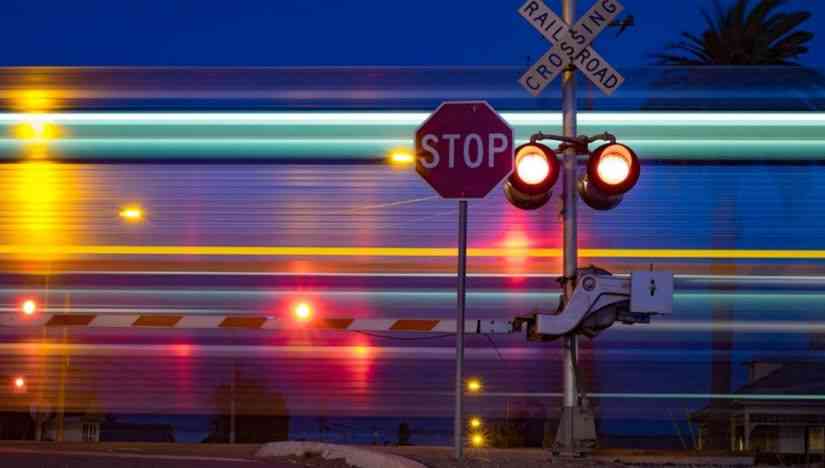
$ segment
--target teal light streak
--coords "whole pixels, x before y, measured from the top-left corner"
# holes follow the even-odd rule
[[[410,147],[415,130],[427,116],[427,112],[298,112],[222,113],[217,112],[87,113],[66,112],[50,114],[0,113],[0,155],[0,159],[21,159],[29,142],[14,138],[16,127],[35,122],[50,123],[60,128],[59,137],[46,143],[53,158],[133,158],[160,160],[171,157],[200,159],[242,157],[267,159],[316,158],[339,158],[343,160],[373,160],[384,157],[392,148],[400,146]],[[621,141],[633,146],[643,159],[776,160],[825,160],[825,113],[667,112],[612,112],[604,113],[582,112],[579,118],[580,133],[598,133],[608,130],[616,134]],[[519,141],[525,141],[537,130],[556,134],[561,131],[561,117],[559,113],[536,112],[504,112],[503,116],[515,130]]]

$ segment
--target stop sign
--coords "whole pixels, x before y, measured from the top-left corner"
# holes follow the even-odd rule
[[[418,129],[415,136],[416,154],[416,170],[443,198],[460,199],[483,198],[500,182],[512,172],[514,164],[513,131],[488,103],[481,101],[467,102],[444,102]]]

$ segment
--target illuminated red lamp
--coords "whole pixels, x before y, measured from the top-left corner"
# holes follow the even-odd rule
[[[312,308],[308,303],[304,302],[300,302],[294,306],[293,311],[293,315],[296,321],[303,323],[309,322],[312,318],[313,313]]]
[[[37,313],[38,307],[36,300],[32,299],[31,297],[20,302],[19,308],[22,314],[27,317],[30,317]]]
[[[26,388],[26,383],[25,378],[21,376],[18,376],[13,379],[13,386],[16,391],[24,391]]]
[[[527,210],[537,209],[545,205],[550,200],[552,188],[558,178],[560,171],[559,163],[555,152],[547,146],[534,143],[528,143],[517,148],[515,154],[515,169],[505,185],[505,193],[508,200],[516,207]]]
[[[622,201],[623,195],[635,186],[640,176],[640,164],[637,156],[633,150],[626,145],[615,143],[609,143],[598,148],[592,152],[588,161],[586,175],[578,181],[578,190],[583,200],[591,207],[598,210],[608,210],[614,208]]]

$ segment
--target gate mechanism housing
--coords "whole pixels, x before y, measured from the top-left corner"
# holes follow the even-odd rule
[[[560,312],[553,314],[536,314],[533,320],[528,320],[528,337],[541,340],[554,339],[571,333],[594,337],[618,321],[625,324],[648,323],[653,315],[672,314],[673,290],[673,274],[669,272],[634,272],[628,277],[617,277],[604,270],[594,267],[578,269],[576,288],[569,302],[560,306]]]

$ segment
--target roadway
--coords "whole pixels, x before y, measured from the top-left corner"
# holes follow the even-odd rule
[[[142,444],[108,444],[104,447],[85,444],[47,444],[16,443],[0,446],[0,452],[6,465],[22,468],[39,468],[49,466],[59,466],[63,468],[101,468],[114,466],[171,468],[183,465],[210,468],[251,468],[260,467],[281,468],[294,467],[295,464],[285,460],[257,460],[251,457],[255,448],[245,447],[223,447],[219,450],[201,445],[194,447],[178,446],[174,447]]]

